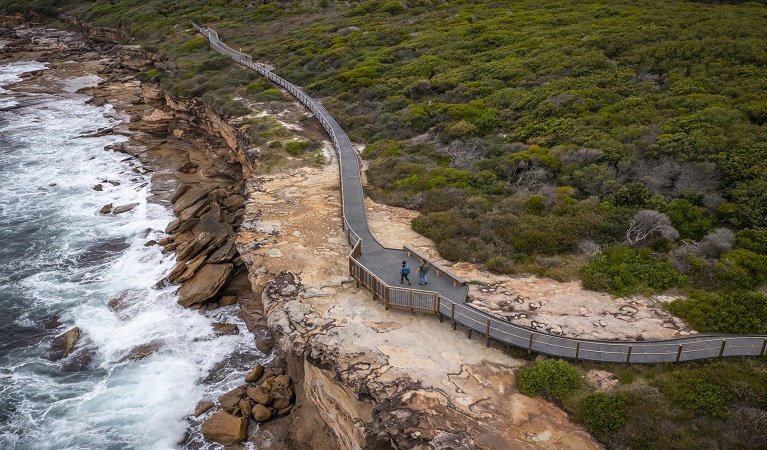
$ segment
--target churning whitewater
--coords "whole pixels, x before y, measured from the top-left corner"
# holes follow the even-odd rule
[[[244,372],[235,368],[224,370],[237,348],[253,347],[250,333],[215,337],[210,324],[217,319],[237,323],[245,332],[243,323],[234,316],[233,306],[202,314],[177,306],[174,288],[158,289],[154,286],[174,265],[174,255],[162,255],[159,246],[144,247],[146,240],[164,238],[163,228],[174,218],[165,206],[147,202],[150,175],[131,170],[141,163],[125,154],[105,151],[104,146],[126,139],[115,135],[89,137],[97,129],[114,125],[105,115],[112,108],[87,105],[83,95],[22,94],[7,89],[22,73],[45,69],[41,62],[22,62],[0,65],[0,119],[0,334],[0,449],[80,449],[178,448],[190,423],[187,419],[200,400],[209,399],[239,383]],[[61,360],[52,359],[49,346],[54,337],[76,326],[83,332],[75,353]],[[109,202],[116,206],[137,203],[137,207],[121,215],[99,214],[99,209]],[[109,301],[119,297],[126,308],[110,309]],[[97,184],[104,186],[102,192],[92,189]],[[200,448],[206,445],[198,442],[188,445]]]

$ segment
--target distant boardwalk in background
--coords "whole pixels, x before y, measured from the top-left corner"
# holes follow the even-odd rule
[[[434,314],[443,322],[447,319],[455,330],[459,324],[467,329],[469,339],[474,334],[480,334],[488,347],[494,341],[543,354],[573,359],[617,363],[638,363],[679,362],[733,356],[763,356],[767,345],[767,335],[700,335],[669,340],[647,341],[606,341],[570,338],[549,334],[508,322],[483,312],[464,302],[468,292],[467,283],[431,261],[427,289],[411,289],[399,285],[399,268],[404,259],[410,267],[417,267],[422,256],[413,248],[394,249],[384,248],[371,234],[367,221],[358,158],[347,135],[320,103],[307,95],[298,87],[271,72],[272,67],[253,62],[251,56],[234,50],[220,41],[215,31],[193,24],[197,29],[207,37],[213,49],[234,59],[239,63],[254,70],[287,90],[306,107],[314,113],[332,140],[339,156],[344,230],[352,250],[349,256],[349,269],[351,276],[373,293],[374,299],[381,301],[386,307]]]

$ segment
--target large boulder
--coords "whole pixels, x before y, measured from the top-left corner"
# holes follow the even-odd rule
[[[213,253],[211,255],[209,259],[209,263],[218,263],[227,262],[231,261],[234,257],[237,250],[235,244],[235,239],[231,238],[230,240],[226,242]]]
[[[60,359],[69,355],[73,352],[81,334],[79,327],[74,327],[53,339],[51,346],[52,356],[54,360]]]
[[[173,209],[175,214],[180,214],[184,210],[188,208],[196,203],[208,195],[209,191],[202,188],[194,187],[187,190],[174,202]]]
[[[191,279],[184,282],[178,292],[179,296],[178,303],[185,307],[204,301],[214,296],[226,281],[234,266],[230,263],[228,264],[208,264],[199,269],[195,275]]]
[[[248,374],[245,378],[245,382],[251,383],[257,381],[263,374],[265,370],[264,366],[260,364],[257,364]]]
[[[215,413],[203,423],[201,429],[203,436],[207,439],[221,444],[227,446],[233,445],[243,440],[246,436],[247,431],[248,419],[243,417],[237,417],[224,411],[220,411]]]
[[[204,197],[202,199],[190,206],[186,208],[179,213],[179,220],[182,222],[188,221],[198,215],[205,207],[209,205],[209,200]]]
[[[240,400],[245,396],[246,388],[245,386],[240,386],[222,395],[218,398],[221,409],[227,410],[235,407],[239,405]]]
[[[272,383],[271,394],[274,400],[273,401],[272,406],[277,409],[281,409],[286,408],[290,405],[293,398],[293,386],[292,388],[290,377],[286,375],[278,375]]]
[[[263,422],[268,420],[272,417],[272,412],[265,406],[261,404],[256,404],[252,406],[251,414],[254,420],[258,422]]]
[[[257,386],[251,386],[247,388],[247,396],[255,402],[259,404],[268,405],[272,402],[272,397],[267,390],[261,387]]]

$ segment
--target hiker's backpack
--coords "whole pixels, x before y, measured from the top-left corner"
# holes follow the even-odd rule
[[[407,266],[403,266],[402,270],[402,274],[406,275],[410,274],[410,267],[406,265]]]

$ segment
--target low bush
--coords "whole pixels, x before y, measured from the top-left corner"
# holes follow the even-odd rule
[[[767,319],[767,296],[760,293],[747,291],[735,291],[711,293],[695,291],[687,299],[677,299],[669,304],[669,309],[673,314],[685,319],[697,330],[703,332],[736,333],[754,333],[764,330]]]
[[[290,141],[285,144],[285,151],[290,155],[295,157],[300,155],[305,152],[308,146],[308,143],[304,141]]]
[[[562,402],[582,385],[581,376],[578,370],[566,361],[553,359],[550,359],[538,362],[522,369],[517,372],[517,386],[521,393],[530,396],[539,395],[550,400],[554,400]]]
[[[727,403],[730,397],[729,392],[723,387],[705,380],[699,379],[688,381],[672,398],[673,402],[680,406],[684,409],[693,413],[706,415],[714,418],[723,419],[728,417],[730,413],[727,407]]]
[[[683,286],[686,282],[686,278],[674,270],[667,261],[657,261],[650,257],[650,249],[636,249],[611,246],[604,253],[596,255],[581,271],[583,286],[588,289],[606,291],[619,296],[629,296],[643,286],[656,291],[660,291],[677,286]]]
[[[617,431],[627,423],[629,416],[628,406],[629,400],[625,394],[608,395],[600,392],[587,395],[581,404],[580,413],[581,417],[589,432],[597,436],[605,435]]]

